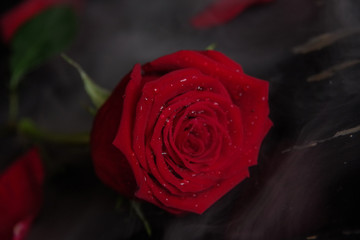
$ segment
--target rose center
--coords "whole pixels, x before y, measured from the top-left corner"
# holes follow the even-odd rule
[[[176,144],[179,150],[184,154],[189,155],[193,157],[200,157],[209,150],[211,143],[212,139],[211,128],[205,123],[203,119],[199,118],[194,118],[185,124],[182,132],[178,135],[176,140]]]

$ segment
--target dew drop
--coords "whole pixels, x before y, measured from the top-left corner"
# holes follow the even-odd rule
[[[181,182],[180,185],[182,186],[186,183],[183,182]]]
[[[163,186],[166,187],[167,186],[164,182]]]
[[[186,82],[188,80],[185,78],[181,80],[179,81],[181,82]]]
[[[149,190],[146,192],[149,194],[151,194],[151,191]]]
[[[165,198],[165,201],[168,201],[168,198]]]
[[[253,120],[251,123],[251,125],[254,125],[255,124]]]
[[[154,88],[154,92],[157,92],[159,90],[156,88]]]
[[[193,197],[197,197],[197,193],[196,195],[194,192]]]
[[[144,180],[146,183],[147,179],[146,176],[144,176]]]
[[[220,187],[220,184],[218,183],[217,182],[216,187]]]
[[[145,99],[143,100],[148,101],[148,98],[146,97],[143,98]]]
[[[213,105],[218,106],[219,106],[219,103],[218,102],[214,102]]]
[[[266,101],[264,100],[267,98],[263,97],[261,99],[262,101]]]
[[[195,204],[196,209],[198,206],[198,204]]]
[[[237,95],[240,97],[244,94],[241,92]]]
[[[238,73],[240,72],[240,69],[238,69],[234,70]]]

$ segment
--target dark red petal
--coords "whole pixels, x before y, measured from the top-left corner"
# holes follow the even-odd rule
[[[130,74],[123,79],[115,89],[109,98],[99,110],[94,121],[91,136],[91,152],[96,173],[103,182],[126,196],[132,197],[137,187],[131,168],[126,157],[111,143],[114,141],[118,128],[122,114],[123,104],[123,97],[125,92],[125,88],[130,79]]]
[[[191,24],[195,27],[200,28],[206,28],[222,24],[227,22],[231,20],[246,9],[251,6],[255,4],[266,3],[274,0],[218,0],[208,7],[202,12],[197,15],[191,20]]]
[[[177,196],[170,193],[164,190],[161,186],[154,184],[149,184],[151,191],[154,195],[153,196],[162,204],[158,205],[165,210],[172,209],[180,209],[186,212],[192,212],[200,214],[202,213],[228,192],[234,187],[248,176],[248,171],[247,169],[242,172],[239,172],[231,178],[219,183],[214,187],[206,191],[191,194],[190,196],[182,197]]]
[[[38,151],[34,148],[21,157],[0,175],[0,239],[8,240],[17,239],[21,240],[25,237],[28,230],[33,219],[37,214],[40,208],[42,201],[44,173],[42,163]]]
[[[117,147],[125,156],[133,172],[138,187],[140,187],[143,182],[144,176],[135,153],[137,151],[132,147],[133,139],[134,124],[136,117],[136,106],[139,99],[141,95],[141,91],[143,84],[141,73],[141,66],[137,63],[130,75],[130,80],[126,87],[123,103],[122,113],[119,127],[116,133],[115,139],[113,141],[113,145]],[[115,107],[115,111],[119,111],[116,109]],[[113,107],[112,111],[114,111]]]
[[[168,72],[180,69],[187,68],[192,68],[196,69],[204,74],[209,76],[216,77],[227,75],[232,75],[242,73],[241,67],[236,68],[234,64],[227,64],[228,60],[225,60],[225,58],[221,57],[221,53],[217,53],[217,51],[198,51],[183,50],[161,57],[143,66],[144,71],[149,74],[156,72]],[[223,59],[220,62],[219,59]]]

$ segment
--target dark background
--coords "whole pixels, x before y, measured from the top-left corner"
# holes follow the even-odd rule
[[[145,63],[166,54],[183,49],[203,49],[216,42],[216,48],[241,64],[246,74],[270,81],[270,101],[271,115],[274,125],[264,142],[259,159],[259,165],[251,168],[251,177],[243,182],[202,215],[190,215],[183,217],[174,217],[151,205],[144,204],[143,210],[153,229],[152,239],[243,239],[248,240],[277,239],[281,240],[306,239],[360,239],[360,195],[359,191],[360,175],[360,133],[344,136],[319,144],[315,147],[281,153],[294,145],[303,145],[310,141],[331,137],[338,131],[360,125],[360,65],[356,65],[337,72],[332,77],[316,82],[306,82],[307,78],[339,63],[360,58],[360,34],[356,32],[322,49],[305,54],[294,54],[294,48],[323,33],[345,31],[360,27],[360,1],[353,0],[277,0],[272,3],[251,8],[227,24],[206,30],[197,30],[190,26],[189,19],[209,4],[211,0],[148,0],[88,0],[79,15],[79,31],[75,41],[66,53],[79,62],[95,81],[111,90],[135,63]],[[146,239],[147,235],[141,222],[125,203],[116,211],[117,194],[102,184],[95,176],[88,147],[42,143],[41,147],[46,168],[45,194],[43,207],[32,227],[28,240],[59,239]],[[83,89],[81,80],[73,69],[59,57],[54,57],[45,64],[28,74],[20,89],[20,113],[22,117],[29,117],[41,127],[50,131],[68,133],[91,130],[92,117],[85,108],[91,104]],[[7,132],[1,135],[0,167],[5,167],[28,147],[28,141],[20,136]],[[0,85],[0,122],[5,125],[7,117],[7,83],[9,75],[7,64],[9,53],[8,46],[1,44]],[[2,6],[2,12],[20,1],[10,1]]]

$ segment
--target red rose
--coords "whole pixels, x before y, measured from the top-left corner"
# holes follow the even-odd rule
[[[99,177],[107,184],[123,194],[145,200],[173,213],[191,212],[202,213],[220,198],[249,175],[248,167],[256,164],[259,148],[262,141],[272,124],[268,117],[268,83],[246,75],[238,64],[217,51],[180,51],[160,58],[143,66],[137,65],[119,84],[97,114],[92,131],[91,146],[95,169]]]
[[[205,28],[214,26],[222,24],[231,20],[249,7],[253,5],[271,2],[275,0],[216,0],[213,4],[208,7],[202,12],[195,16],[191,21],[193,26],[199,28]]]
[[[19,240],[24,239],[29,228],[40,207],[42,200],[42,187],[44,175],[40,157],[36,149],[32,149],[16,161],[0,175],[0,240]]]

